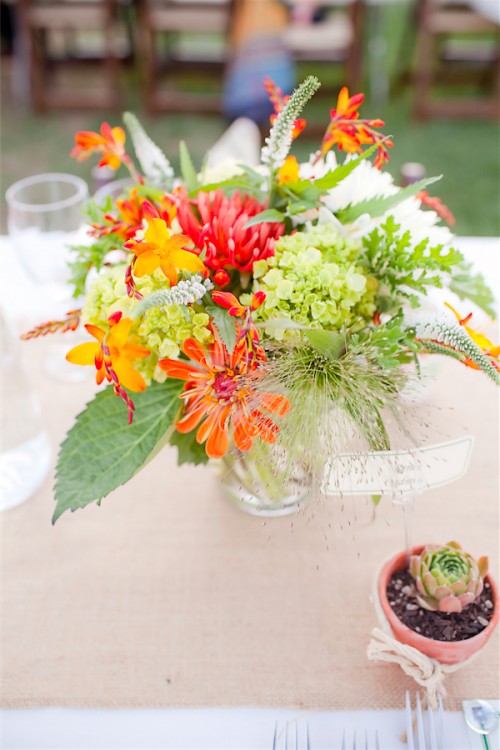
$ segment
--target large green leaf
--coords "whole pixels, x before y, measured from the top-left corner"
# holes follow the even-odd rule
[[[73,511],[100,500],[117,487],[125,483],[148,462],[168,436],[180,407],[179,395],[184,387],[181,381],[169,379],[164,384],[152,383],[144,392],[132,394],[136,409],[132,425],[127,425],[127,410],[123,400],[115,396],[111,386],[100,392],[77,417],[61,447],[57,465],[55,491],[56,507],[53,518],[53,523],[67,510]]]
[[[195,465],[207,463],[209,459],[206,452],[204,444],[199,444],[196,440],[196,436],[197,430],[195,429],[188,433],[180,433],[175,429],[170,438],[170,444],[177,447],[178,451],[178,466],[186,463]]]
[[[367,214],[373,217],[381,216],[389,210],[393,208],[403,201],[415,195],[429,185],[441,179],[441,175],[436,177],[426,178],[401,189],[396,193],[387,197],[380,197],[364,201],[348,207],[337,212],[337,217],[342,223],[346,223],[354,221],[362,215]]]

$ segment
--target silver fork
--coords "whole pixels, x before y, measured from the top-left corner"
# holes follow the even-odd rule
[[[348,745],[346,737],[347,737],[345,730],[344,730],[342,738],[342,743],[341,750],[380,750],[380,745],[379,741],[378,730],[375,730],[374,736],[374,743],[372,746],[369,742],[369,734],[367,730],[365,730],[364,739],[364,744],[357,745],[357,731],[353,729],[352,741],[352,745]]]
[[[410,692],[406,690],[405,703],[406,719],[407,741],[408,750],[444,750],[446,746],[444,731],[444,710],[441,696],[438,696],[437,720],[435,714],[429,704],[427,710],[429,744],[426,743],[426,736],[424,724],[424,714],[419,691],[416,695],[415,716],[415,732],[414,729],[414,722],[412,713]]]
[[[277,720],[275,727],[272,750],[311,750],[309,728],[309,724],[306,720],[305,724],[299,720],[284,721],[281,725]]]

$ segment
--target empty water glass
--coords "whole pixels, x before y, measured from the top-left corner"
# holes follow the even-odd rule
[[[70,174],[50,173],[37,175],[20,180],[11,186],[6,193],[8,208],[8,228],[18,259],[29,277],[38,284],[43,292],[47,319],[62,319],[69,310],[78,307],[78,302],[73,299],[70,284],[70,272],[68,264],[72,257],[71,245],[88,244],[83,212],[88,195],[87,184],[81,179]],[[69,347],[67,342],[53,340],[45,364],[45,369],[52,375],[63,380],[81,380],[80,368],[71,367],[65,360],[64,355]]]

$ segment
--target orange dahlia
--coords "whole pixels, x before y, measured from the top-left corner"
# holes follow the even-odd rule
[[[279,428],[269,414],[284,416],[290,409],[289,400],[281,395],[257,391],[257,385],[264,373],[264,354],[258,360],[249,356],[246,339],[241,339],[231,355],[214,331],[214,341],[207,350],[193,339],[186,339],[183,349],[190,362],[167,359],[160,360],[159,364],[168,376],[186,381],[185,387],[181,397],[184,401],[184,412],[175,426],[180,433],[187,433],[198,427],[196,437],[197,443],[205,443],[206,454],[211,458],[222,458],[229,448],[229,426],[231,425],[234,442],[241,451],[249,451],[256,436],[270,444],[275,442]]]

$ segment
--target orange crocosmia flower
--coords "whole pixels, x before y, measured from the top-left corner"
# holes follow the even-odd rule
[[[127,405],[129,412],[129,423],[132,421],[134,406],[124,389],[136,392],[145,391],[146,383],[143,377],[131,364],[131,360],[146,358],[150,354],[149,350],[128,340],[131,327],[133,323],[132,319],[122,317],[122,312],[114,314],[108,318],[110,328],[107,332],[99,327],[91,324],[85,325],[86,330],[96,341],[79,344],[66,354],[66,360],[74,364],[85,365],[94,365],[96,369],[96,384],[101,384],[105,379],[113,384],[115,394],[123,398]]]
[[[189,272],[200,272],[204,271],[204,265],[197,255],[183,248],[190,242],[190,238],[181,234],[172,234],[169,230],[165,221],[158,218],[147,218],[148,226],[144,235],[144,240],[131,240],[124,245],[133,252],[136,257],[133,263],[133,273],[137,276],[149,275],[159,268],[161,269],[172,285],[177,284],[178,276],[177,270],[185,270]]]
[[[242,451],[249,451],[256,436],[270,444],[275,443],[279,428],[270,415],[285,416],[291,407],[287,398],[281,395],[257,391],[257,384],[266,371],[263,366],[264,354],[260,360],[249,358],[246,340],[241,338],[231,355],[227,350],[216,334],[214,341],[207,350],[193,339],[187,339],[182,347],[190,362],[167,359],[160,360],[159,364],[168,376],[186,381],[184,391],[181,395],[185,405],[183,414],[175,426],[180,433],[187,433],[197,428],[196,439],[198,443],[205,443],[206,454],[211,458],[222,458],[229,448],[229,427],[231,426],[235,444]]]
[[[340,150],[349,153],[362,153],[361,145],[370,145],[377,144],[376,157],[374,163],[377,168],[381,168],[389,159],[388,148],[394,144],[374,129],[384,127],[384,121],[377,119],[360,119],[358,110],[364,100],[364,94],[360,93],[350,97],[347,87],[343,87],[339,94],[336,108],[330,111],[331,119],[324,136],[317,161],[323,156],[336,144]]]
[[[500,371],[500,346],[496,346],[483,334],[467,325],[473,316],[472,312],[463,318],[458,311],[450,304],[445,302],[446,307],[455,315],[459,323],[466,331],[471,338],[476,344],[491,361],[494,367]],[[477,364],[466,358],[464,363],[468,366],[474,369],[480,369]]]
[[[430,196],[427,191],[420,191],[415,197],[420,200],[422,204],[427,206],[436,212],[440,218],[447,222],[450,226],[454,226],[456,222],[455,217],[447,206],[443,203],[439,197],[435,196]]]
[[[213,301],[220,306],[228,310],[229,315],[236,317],[242,317],[248,313],[257,310],[263,303],[265,301],[266,295],[263,291],[259,291],[253,294],[250,307],[243,306],[238,300],[235,295],[229,292],[223,292],[215,291],[211,293]]]
[[[107,166],[114,170],[118,169],[125,156],[125,150],[124,146],[126,138],[124,130],[120,127],[111,128],[107,122],[101,124],[100,133],[89,131],[81,131],[76,133],[75,138],[75,145],[71,152],[72,156],[80,161],[84,160],[91,156],[94,152],[102,155],[98,166]]]
[[[299,165],[295,155],[289,155],[279,170],[278,175],[278,181],[279,185],[295,183],[299,182]]]

